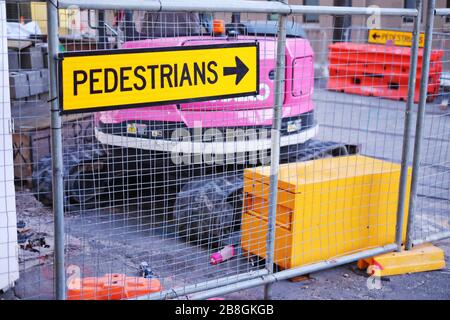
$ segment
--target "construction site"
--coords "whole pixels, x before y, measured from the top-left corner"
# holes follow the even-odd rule
[[[181,0],[107,1],[64,0],[34,1],[0,1],[0,74],[1,81],[0,165],[0,300],[373,300],[450,300],[450,1],[290,1],[214,0],[185,2]]]

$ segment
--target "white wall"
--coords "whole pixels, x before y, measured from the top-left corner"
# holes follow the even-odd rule
[[[6,35],[6,14],[5,1],[0,0],[0,290],[6,289],[13,285],[13,282],[18,279],[18,250],[17,241],[16,218],[13,159],[12,136],[10,126],[11,121],[9,84],[8,67],[7,42]]]

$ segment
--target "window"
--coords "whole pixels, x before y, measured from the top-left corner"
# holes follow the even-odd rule
[[[445,18],[445,22],[447,23],[450,23],[450,17],[448,14]],[[446,7],[446,8],[450,8],[450,0],[447,0]]]
[[[416,7],[415,0],[404,0],[404,8],[409,9],[415,9]],[[412,23],[414,20],[414,18],[412,17],[403,17],[403,22],[406,23]]]
[[[304,14],[303,19],[304,22],[307,23],[319,23],[319,15],[317,14]],[[304,0],[304,5],[314,6],[318,6],[319,4],[319,0]]]

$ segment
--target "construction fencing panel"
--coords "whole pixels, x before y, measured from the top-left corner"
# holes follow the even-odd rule
[[[6,33],[6,9],[4,1],[0,1],[0,105],[1,109],[0,122],[0,151],[2,155],[0,162],[0,290],[7,290],[11,288],[19,277],[17,247],[16,224],[16,213],[14,188],[13,169],[13,157],[10,126],[11,122],[9,91],[8,66],[7,44]]]
[[[39,159],[50,154],[51,148],[50,138],[51,134],[48,103],[49,77],[47,58],[47,46],[44,35],[46,31],[40,27],[46,25],[46,19],[34,13],[34,5],[23,1],[0,1],[0,11],[4,10],[0,18],[0,36],[3,46],[0,47],[1,63],[1,77],[5,85],[0,99],[2,104],[2,126],[0,130],[2,139],[0,168],[7,180],[2,180],[1,197],[1,225],[9,230],[8,237],[4,238],[3,228],[0,243],[2,260],[5,253],[10,254],[11,264],[5,275],[3,268],[0,272],[0,278],[9,275],[12,281],[11,286],[12,298],[25,299],[53,298],[53,217],[51,208],[38,200],[39,191],[34,187],[33,181]],[[14,276],[13,263],[18,264],[18,274]],[[11,245],[6,252],[5,239]],[[66,123],[64,130],[73,131]],[[45,3],[40,3],[45,10]]]
[[[432,46],[432,52],[441,54],[439,61],[430,61],[430,68],[429,81],[438,83],[434,91],[428,92],[423,128],[422,151],[420,157],[420,167],[418,183],[418,199],[415,214],[413,239],[416,243],[448,237],[450,233],[450,222],[449,218],[450,198],[450,126],[449,108],[450,88],[450,34],[447,27],[450,15],[436,15],[434,23]]]
[[[409,85],[410,70],[417,70],[416,84],[420,84],[423,49],[418,50],[418,63],[411,64],[411,47],[369,43],[368,20],[381,15],[379,30],[392,19],[414,18],[416,10],[403,9],[372,11],[365,8],[310,8],[263,1],[234,1],[232,10],[215,1],[206,7],[185,3],[168,1],[142,3],[139,12],[134,1],[127,4],[60,1],[52,10],[57,10],[59,43],[55,65],[60,67],[56,78],[63,91],[48,95],[48,52],[47,39],[55,32],[49,28],[46,3],[8,2],[8,45],[16,202],[20,276],[15,288],[15,296],[25,299],[61,298],[58,288],[62,283],[66,299],[146,299],[205,298],[287,278],[397,249],[405,239],[411,169],[406,170],[406,195],[399,197],[407,101],[418,103],[418,92],[412,97]],[[432,56],[435,67],[430,71],[429,108],[425,123],[425,140],[415,224],[415,239],[436,233],[435,223],[448,230],[448,126],[448,111],[438,108],[447,97],[441,86],[448,68],[449,43],[439,30],[434,42],[437,50]],[[57,101],[62,110],[62,127],[53,134],[62,136],[63,199],[53,199],[50,104]],[[64,210],[64,263],[64,278],[53,276],[60,266],[54,256],[54,204],[62,200]],[[319,32],[304,26],[309,18],[326,22]],[[351,20],[350,27],[343,26],[341,13]],[[400,199],[405,205],[404,212],[397,214]],[[412,147],[406,165],[411,167]],[[139,54],[148,54],[144,64]],[[403,31],[413,32],[413,25]],[[415,120],[415,105],[411,121]]]
[[[243,203],[244,168],[257,166],[267,161],[270,144],[270,120],[274,98],[272,77],[275,69],[276,25],[270,27],[271,32],[234,39],[214,34],[212,15],[199,13],[134,11],[130,10],[105,11],[91,10],[91,25],[108,25],[103,41],[96,41],[97,51],[123,49],[221,45],[233,43],[253,44],[258,40],[260,73],[259,95],[229,98],[189,103],[182,102],[155,106],[79,114],[74,123],[82,128],[87,121],[93,129],[78,136],[86,141],[72,140],[64,145],[67,173],[65,181],[65,214],[66,236],[66,262],[83,277],[98,277],[98,282],[109,281],[110,274],[138,277],[149,283],[136,293],[157,295],[177,289],[190,288],[194,291],[216,286],[219,278],[222,284],[265,273],[261,257],[244,255],[240,247],[241,212]],[[213,67],[207,53],[183,64],[163,66],[159,60],[151,60],[144,66],[148,86],[145,94],[152,94],[150,85],[172,88],[182,87],[191,92],[218,76],[232,85],[239,81],[236,72],[226,75],[224,70]],[[77,287],[77,282],[68,282],[68,298],[110,298],[110,292],[87,286]],[[75,42],[69,39],[61,42],[67,53],[87,47],[90,40],[82,37]],[[237,68],[239,61],[233,55],[225,68]],[[241,81],[246,82],[254,71],[250,69]],[[216,16],[223,16],[229,24],[229,15],[217,11]],[[80,14],[80,25],[88,25],[88,21]],[[162,68],[166,68],[171,75],[163,79]],[[249,61],[238,55],[244,65],[250,67]],[[227,255],[234,258],[223,263]],[[265,18],[260,27],[268,26]],[[155,79],[149,71],[155,69]],[[222,255],[216,252],[225,248]],[[127,299],[135,296],[120,296]]]
[[[410,58],[406,51],[399,59],[391,53],[394,48],[381,46],[375,57],[368,53],[367,36],[362,36],[349,43],[327,43],[327,50],[333,50],[326,65],[340,87],[334,87],[331,77],[314,76],[315,54],[311,46],[318,40],[305,38],[297,15],[290,16],[286,25],[287,37],[277,44],[278,20],[269,20],[266,14],[240,13],[240,23],[232,23],[232,14],[223,12],[189,14],[181,12],[158,13],[122,10],[115,12],[90,11],[87,17],[101,17],[108,26],[102,42],[96,42],[97,50],[188,46],[259,42],[259,95],[253,96],[99,112],[79,115],[74,122],[80,127],[91,121],[94,131],[81,134],[86,141],[68,140],[63,149],[67,175],[64,180],[65,195],[66,261],[81,277],[97,277],[97,281],[109,281],[110,274],[145,277],[160,283],[146,290],[156,298],[160,292],[193,292],[236,281],[240,277],[255,277],[265,273],[268,252],[271,144],[273,105],[277,103],[277,46],[284,45],[285,78],[281,101],[280,164],[273,261],[277,271],[306,265],[340,256],[395,243],[396,214],[403,128],[405,96],[398,93],[407,91],[407,76],[395,85],[390,80],[398,68],[409,70]],[[69,282],[68,298],[107,298],[110,293],[88,285],[77,287],[78,282]],[[157,70],[157,85],[191,86],[195,91],[196,74],[183,74],[179,64],[179,74],[165,80]],[[65,51],[92,49],[87,38],[62,40]],[[369,87],[383,91],[395,86],[397,91],[388,96],[374,97],[364,91]],[[224,19],[224,34],[220,35],[220,23],[213,19]],[[80,13],[79,25],[90,25]],[[172,147],[174,141],[181,141],[182,150]],[[365,18],[360,16],[358,22],[365,26]],[[317,158],[325,158],[316,162],[304,162]],[[326,30],[331,37],[335,30]],[[361,90],[355,96],[351,90]],[[116,28],[116,35],[109,30]]]

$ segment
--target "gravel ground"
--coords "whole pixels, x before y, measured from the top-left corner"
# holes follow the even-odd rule
[[[446,268],[442,270],[386,277],[382,277],[381,289],[367,289],[367,275],[356,267],[356,263],[349,264],[315,273],[310,274],[310,279],[300,282],[280,281],[272,286],[272,298],[276,300],[349,300],[372,300],[376,299],[389,300],[419,299],[430,300],[450,300],[450,240],[442,240],[434,244],[444,250],[446,258]],[[229,294],[223,297],[227,299],[247,299],[254,300],[262,299],[264,295],[262,286]]]

